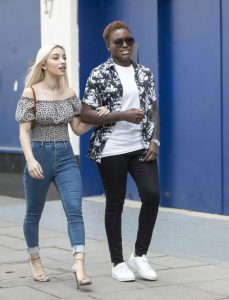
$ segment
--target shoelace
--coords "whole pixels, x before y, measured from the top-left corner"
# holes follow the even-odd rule
[[[128,271],[127,267],[124,265],[120,268],[122,270],[120,271],[126,272],[124,271]]]
[[[124,273],[128,272],[129,270],[127,266],[125,265],[123,265],[119,267],[119,272]]]

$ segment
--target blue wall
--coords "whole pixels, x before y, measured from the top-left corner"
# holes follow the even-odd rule
[[[159,101],[161,120],[160,176],[161,180],[161,205],[215,213],[229,214],[229,149],[229,66],[228,62],[229,44],[228,30],[229,26],[229,0],[193,0],[133,1],[129,0],[105,1],[86,1],[80,0],[80,13],[84,10],[83,18],[90,19],[89,26],[81,27],[81,35],[92,34],[94,43],[89,49],[90,53],[82,66],[85,77],[81,83],[81,91],[85,86],[85,79],[89,74],[90,69],[109,57],[101,38],[102,30],[107,23],[116,19],[121,19],[128,22],[133,31],[133,35],[139,43],[139,51],[138,56],[139,62],[150,67],[156,78],[157,90],[159,94]],[[89,172],[93,172],[89,162],[83,157],[82,166],[82,172],[83,178],[89,181]],[[139,199],[134,182],[129,178],[127,198]],[[87,194],[94,194],[93,184],[97,185],[99,179],[98,174],[93,170],[94,182],[87,185]],[[82,155],[86,155],[88,136],[82,139]],[[80,44],[82,57],[88,50],[85,44]],[[99,193],[102,190],[100,181]],[[90,30],[95,27],[95,31]]]
[[[162,205],[218,213],[222,213],[222,168],[221,162],[222,149],[221,126],[221,28],[220,1],[210,0],[182,0],[170,1],[162,1],[159,8],[160,14],[159,22],[162,26],[160,33],[160,100],[162,131],[161,136],[161,171]]]
[[[78,4],[79,32],[79,39],[80,71],[80,93],[82,98],[87,79],[92,69],[103,61],[103,54],[102,56],[103,48],[103,42],[101,34],[102,27],[101,22],[102,18],[99,0],[79,0]],[[86,134],[81,137],[80,142],[80,164],[83,187],[83,195],[86,196],[91,195],[102,194],[103,192],[102,186],[96,166],[96,164],[91,161],[86,157],[88,146],[89,138],[91,134],[91,130],[90,132]]]
[[[229,37],[228,33],[229,25],[229,1],[223,0],[221,9],[222,19],[221,25],[222,27],[222,62],[222,108],[222,143],[223,147],[222,158],[223,178],[222,182],[223,194],[223,213],[229,215],[229,156],[229,62],[228,58],[229,52]]]
[[[106,60],[109,56],[102,38],[103,29],[110,22],[116,19],[122,19],[128,23],[139,45],[138,54],[138,62],[151,68],[155,76],[161,116],[161,138],[160,161],[161,193],[161,205],[216,213],[229,214],[229,64],[228,60],[229,46],[229,0],[79,0],[80,65],[80,78],[81,98],[91,69]],[[38,0],[1,1],[0,18],[0,36],[2,41],[0,49],[0,120],[0,153],[15,153],[19,151],[18,126],[14,118],[16,105],[23,89],[23,80],[29,64],[29,58],[34,58],[40,45],[40,4]],[[103,190],[96,165],[86,157],[90,132],[81,138],[81,170],[85,195],[103,194]],[[127,198],[138,199],[138,194],[133,181],[128,178]],[[19,89],[14,93],[13,87],[15,80],[19,80]],[[9,18],[9,11],[16,12]]]
[[[157,54],[157,0],[152,0],[144,1],[144,7],[141,0],[136,1],[122,0],[112,1],[106,0],[102,1],[84,0],[79,0],[80,58],[81,97],[85,86],[87,77],[88,77],[92,68],[105,61],[110,56],[102,38],[103,30],[107,24],[115,20],[122,20],[128,23],[137,42],[139,43],[138,54],[139,63],[146,64],[153,71],[157,82],[157,63],[158,59]],[[81,137],[81,170],[83,185],[84,195],[92,195],[104,193],[102,187],[98,172],[95,163],[89,161],[86,156],[88,145],[88,140],[91,133]],[[128,178],[127,197],[133,199],[138,199],[138,194],[135,186],[131,178]],[[141,11],[141,14],[137,13]]]
[[[161,138],[160,161],[161,195],[161,205],[217,213],[229,214],[229,65],[228,61],[229,45],[228,27],[229,29],[229,0],[160,0],[79,0],[80,65],[81,97],[91,69],[106,60],[109,56],[102,38],[103,28],[110,22],[116,19],[122,19],[128,23],[139,45],[138,58],[139,63],[149,66],[155,75],[161,116]],[[37,0],[1,1],[0,20],[0,33],[1,39],[0,58],[0,152],[19,152],[18,127],[14,119],[16,104],[23,89],[23,81],[30,59],[34,58],[40,45],[40,6]],[[94,195],[104,193],[95,163],[86,158],[89,137],[91,132],[81,138],[81,168],[84,191],[84,195]],[[128,179],[127,198],[138,199],[138,194],[132,180]],[[15,80],[19,80],[19,89],[14,93],[13,86]],[[9,11],[17,12],[13,18],[9,18]]]
[[[23,81],[27,70],[29,58],[34,58],[37,51],[40,47],[40,1],[34,0],[10,0],[8,1],[1,1],[0,16],[0,35],[1,39],[0,56],[0,119],[1,123],[0,130],[0,152],[14,153],[20,151],[19,147],[18,130],[18,125],[15,120],[15,114],[16,104],[23,90]],[[19,81],[19,87],[15,93],[13,89],[15,79]],[[12,11],[12,15],[8,13]]]

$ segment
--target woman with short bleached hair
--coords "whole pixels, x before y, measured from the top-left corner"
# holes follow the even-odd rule
[[[30,70],[26,79],[24,91],[18,103],[16,113],[16,119],[19,123],[20,131],[20,140],[27,164],[26,165],[23,178],[26,202],[26,213],[24,221],[24,234],[30,257],[30,264],[34,280],[41,282],[47,282],[49,278],[42,265],[39,253],[39,223],[44,206],[49,186],[53,182],[59,191],[63,207],[67,218],[68,228],[68,233],[72,248],[74,257],[73,271],[76,277],[77,288],[82,285],[87,285],[91,284],[91,280],[86,273],[84,268],[85,236],[84,223],[82,213],[82,186],[80,172],[69,140],[68,127],[69,122],[74,133],[80,135],[89,130],[91,126],[82,122],[80,117],[81,109],[80,100],[76,97],[75,93],[68,85],[66,57],[65,49],[59,45],[46,45],[39,50],[34,64]],[[98,115],[104,115],[109,112],[106,107],[100,107],[97,111]]]
[[[112,264],[112,277],[119,281],[131,281],[136,279],[132,270],[137,271],[141,277],[150,280],[157,280],[157,274],[150,264],[146,256],[148,251],[157,217],[160,198],[160,191],[157,158],[159,151],[159,135],[160,127],[154,79],[150,69],[133,61],[132,58],[135,40],[128,25],[122,21],[114,21],[105,27],[103,35],[107,48],[111,55],[109,59],[92,70],[87,82],[84,95],[82,109],[82,118],[84,122],[96,124],[89,146],[88,157],[97,162],[106,197],[105,226]],[[139,214],[137,236],[134,249],[127,262],[124,261],[122,245],[122,213],[126,192],[127,174],[131,175],[137,187],[142,204]],[[95,108],[102,105],[107,105],[111,113],[100,118],[95,114]]]

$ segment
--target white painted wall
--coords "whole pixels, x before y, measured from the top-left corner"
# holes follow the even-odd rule
[[[55,43],[63,45],[66,50],[69,80],[70,87],[71,87],[75,90],[77,95],[79,95],[79,58],[78,35],[78,22],[77,18],[78,0],[40,0],[41,12],[41,44],[42,46],[46,44]],[[79,138],[73,134],[73,133],[69,127],[70,138],[73,148],[75,154],[79,154]]]

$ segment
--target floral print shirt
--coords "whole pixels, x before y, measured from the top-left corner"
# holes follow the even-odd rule
[[[83,102],[90,106],[91,108],[95,109],[100,106],[107,106],[110,112],[116,112],[121,110],[122,97],[123,93],[123,88],[112,58],[110,57],[106,62],[93,69],[87,81],[83,99]],[[135,79],[138,89],[141,109],[143,109],[145,115],[142,121],[143,128],[142,131],[142,140],[146,149],[148,149],[151,140],[154,127],[154,123],[152,109],[152,104],[156,99],[154,80],[153,75],[149,69],[139,64],[132,62],[135,73]],[[107,140],[111,134],[115,124],[115,123],[104,124],[94,128],[94,131],[90,139],[88,154],[89,158],[97,162],[101,163],[101,154]]]

